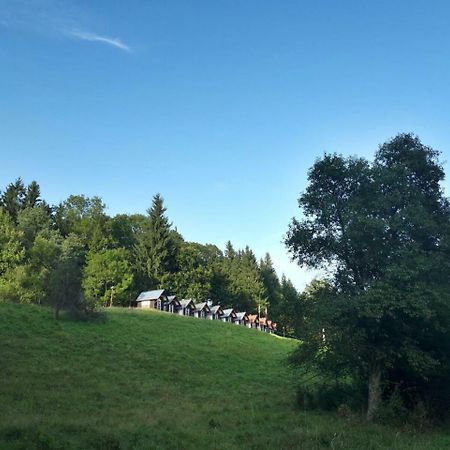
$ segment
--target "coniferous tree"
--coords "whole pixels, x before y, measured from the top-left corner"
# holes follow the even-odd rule
[[[22,179],[20,177],[14,182],[9,184],[6,189],[3,193],[1,197],[1,205],[4,209],[10,216],[15,224],[19,212],[23,207],[26,193],[26,189]]]
[[[176,258],[177,250],[176,239],[171,228],[172,225],[165,214],[166,210],[163,200],[160,194],[156,194],[153,199],[152,205],[148,212],[148,219],[141,234],[138,236],[135,248],[136,259],[139,266],[139,271],[143,282],[148,284],[152,287],[165,287],[164,284],[169,278],[169,274],[175,272],[176,268]]]
[[[269,253],[266,253],[264,258],[260,260],[259,268],[260,268],[261,277],[266,293],[267,297],[268,307],[270,311],[270,315],[272,319],[276,319],[276,315],[278,311],[280,302],[282,301],[282,296],[280,282],[273,266],[273,263]]]
[[[225,251],[225,257],[229,259],[232,259],[236,257],[236,253],[230,240],[228,240],[226,244]]]
[[[26,208],[32,208],[39,205],[41,203],[40,192],[40,187],[36,181],[33,181],[27,186],[23,201],[23,206]]]
[[[291,281],[283,273],[281,281],[281,297],[282,299],[276,310],[276,319],[279,323],[280,327],[280,331],[290,336],[295,335],[298,329],[299,323],[303,313],[301,308],[300,297],[299,293]]]
[[[251,248],[237,251],[229,240],[224,252],[210,244],[187,243],[168,220],[163,200],[159,194],[155,195],[147,216],[139,214],[131,215],[120,214],[111,218],[105,214],[105,206],[100,198],[72,195],[55,207],[50,207],[41,197],[39,185],[33,181],[26,188],[22,180],[18,179],[7,187],[1,197],[3,214],[0,218],[0,227],[3,231],[0,258],[0,283],[4,298],[20,302],[53,304],[57,313],[60,309],[98,303],[99,298],[105,305],[109,291],[104,284],[121,286],[113,300],[128,304],[142,290],[160,287],[171,290],[181,296],[205,300],[209,298],[224,306],[264,314],[268,306],[274,310],[279,282],[268,254],[259,265]],[[113,272],[126,266],[127,260],[131,274],[124,283],[111,280]],[[80,286],[83,281],[86,295],[82,295]]]
[[[265,313],[267,306],[267,297],[255,255],[248,246],[242,251],[235,252],[233,257],[226,258],[224,268],[228,281],[228,297],[226,306],[232,306],[233,308],[249,312],[258,312]],[[226,254],[233,255],[230,251],[231,245],[227,245]]]
[[[210,298],[211,294],[211,283],[213,271],[212,265],[209,260],[210,256],[207,247],[200,244],[183,242],[180,246],[177,256],[177,272],[170,277],[170,287],[178,296],[186,298],[193,298],[200,302]]]

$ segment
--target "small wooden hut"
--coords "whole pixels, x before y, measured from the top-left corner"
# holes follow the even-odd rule
[[[223,313],[220,318],[220,319],[225,322],[234,322],[236,319],[236,314],[233,308],[223,309]]]
[[[235,324],[243,326],[247,326],[247,325],[249,321],[248,314],[247,316],[246,312],[236,312],[236,318],[234,322]]]
[[[248,315],[248,320],[247,327],[250,328],[258,329],[259,327],[259,320],[258,315],[254,314],[255,315]]]
[[[180,308],[181,308],[181,304],[176,295],[170,295],[172,296],[168,296],[167,309],[168,312],[177,314]]]
[[[266,332],[268,331],[267,318],[263,317],[265,318],[260,317],[259,320],[259,329],[262,331]]]
[[[195,308],[193,312],[193,316],[199,318],[207,318],[208,315],[210,311],[210,307],[209,307],[207,302],[201,302],[203,303],[198,303],[194,304]]]
[[[220,320],[220,319],[223,314],[223,310],[220,305],[213,305],[215,306],[210,306],[210,311],[207,316],[207,319],[212,320]]]
[[[144,308],[153,308],[163,310],[168,302],[167,292],[163,289],[158,290],[153,290],[149,291],[141,292],[137,299],[136,298],[137,307]]]
[[[195,305],[192,299],[182,299],[180,302],[180,307],[178,311],[179,316],[180,315],[189,316],[193,316],[194,311],[195,309]]]

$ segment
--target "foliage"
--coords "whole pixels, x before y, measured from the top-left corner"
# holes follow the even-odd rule
[[[293,305],[297,294],[292,284],[287,288],[281,285],[268,253],[259,263],[250,248],[235,249],[229,240],[224,252],[215,245],[186,242],[169,220],[162,196],[156,194],[146,214],[119,214],[111,217],[106,214],[106,206],[100,198],[74,194],[55,206],[49,206],[41,197],[39,185],[33,180],[27,187],[20,178],[7,186],[0,199],[0,299],[9,301],[53,305],[57,317],[63,308],[81,315],[94,310],[96,306],[113,304],[129,306],[141,291],[162,287],[181,297],[192,298],[199,302],[211,299],[225,307],[232,307],[252,313],[269,314],[281,327],[291,330]]]
[[[47,203],[40,198],[40,188],[37,182],[33,181],[27,186],[25,186],[22,179],[18,178],[7,186],[5,190],[0,196],[0,206],[7,212],[14,223],[16,223],[18,216],[23,209],[30,208],[40,207],[50,214],[51,209],[47,204]]]
[[[35,207],[26,207],[18,213],[17,222],[17,230],[22,233],[22,242],[27,251],[31,248],[37,235],[40,233],[47,231],[51,229],[51,217],[47,209],[42,206]]]
[[[260,270],[255,256],[252,250],[248,246],[242,251],[234,252],[234,248],[231,253],[227,250],[227,254],[232,256],[224,260],[224,269],[227,274],[227,291],[229,295],[231,306],[236,309],[251,312],[260,312],[263,316],[268,305],[265,287],[262,278]]]
[[[23,233],[16,229],[10,217],[3,208],[0,208],[0,276],[4,275],[9,270],[21,263],[24,257],[25,253],[22,243]]]
[[[83,243],[80,237],[72,233],[68,235],[62,242],[59,253],[57,263],[51,274],[49,286],[51,304],[53,305],[55,312],[55,317],[59,319],[59,314],[62,309],[76,310],[84,312],[94,310],[94,305],[87,303],[81,293],[82,269],[85,257],[85,252]]]
[[[66,236],[70,233],[77,234],[83,241],[86,249],[95,246],[96,250],[100,250],[106,246],[109,242],[110,236],[106,226],[108,219],[105,213],[105,205],[99,197],[94,197],[90,198],[83,195],[70,195],[68,199],[56,206],[54,215],[55,225],[62,235]]]
[[[294,336],[298,335],[302,314],[303,314],[301,306],[299,294],[292,282],[283,275],[281,279],[280,288],[280,297],[278,302],[275,306],[275,311],[272,307],[271,314],[273,319],[279,323],[279,331],[283,333],[286,336]]]
[[[119,214],[113,217],[112,217],[110,222],[111,236],[115,247],[124,248],[130,252],[137,243],[137,235],[141,233],[144,229],[146,220],[145,216],[138,214],[131,215]]]
[[[83,287],[86,298],[94,303],[97,303],[104,306],[110,306],[123,303],[127,298],[123,295],[131,285],[133,280],[133,276],[128,259],[128,254],[125,249],[112,249],[97,253],[88,254],[87,263],[84,270]]]
[[[449,258],[450,215],[448,201],[443,195],[440,184],[444,176],[437,152],[423,145],[416,136],[399,135],[380,147],[372,164],[361,158],[326,155],[315,163],[309,173],[309,185],[298,201],[303,213],[302,220],[292,220],[286,243],[293,257],[303,266],[329,268],[330,282],[303,296],[304,319],[298,335],[305,343],[294,358],[328,375],[349,376],[356,380],[366,380],[368,387],[368,418],[372,418],[381,401],[387,380],[407,385],[414,380],[425,385],[449,368],[448,340],[445,336],[450,316],[448,272]],[[417,395],[425,394],[425,389],[419,389]]]
[[[271,257],[269,253],[266,253],[263,259],[260,260],[259,267],[261,279],[264,286],[264,290],[267,300],[267,306],[270,310],[272,319],[276,321],[283,321],[283,315],[282,304],[285,300],[279,278],[275,271]]]
[[[170,283],[174,292],[182,298],[207,299],[211,297],[211,293],[212,289],[211,282],[213,271],[206,254],[207,250],[204,246],[194,243],[187,243],[183,242],[179,248],[177,256],[177,263],[178,271],[172,275]]]
[[[143,226],[142,232],[137,235],[137,243],[135,246],[135,255],[139,273],[142,280],[151,286],[158,287],[163,287],[167,281],[167,275],[174,272],[176,268],[176,254],[177,252],[176,239],[171,229],[171,224],[165,214],[166,210],[163,203],[163,199],[160,194],[156,194],[153,199],[152,205],[148,212],[148,216]]]
[[[11,183],[7,186],[0,199],[1,205],[4,209],[9,215],[12,220],[15,224],[19,211],[25,207],[26,188],[21,178],[18,178],[15,182]]]

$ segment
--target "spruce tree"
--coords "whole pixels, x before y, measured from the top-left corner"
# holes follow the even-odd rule
[[[231,259],[235,258],[236,257],[236,253],[230,240],[228,240],[226,244],[225,251],[225,257]]]
[[[265,313],[267,306],[267,298],[266,291],[261,276],[255,255],[251,249],[247,246],[243,251],[239,250],[232,259],[228,259],[226,269],[229,282],[229,292],[230,296],[228,301],[230,305],[237,309],[249,312],[258,312]]]
[[[135,252],[142,283],[149,283],[151,288],[163,287],[168,280],[169,274],[175,272],[176,268],[176,261],[177,247],[171,224],[165,214],[166,210],[162,196],[157,193],[153,198],[152,206],[148,211],[148,217],[147,221],[135,247]]]
[[[15,182],[9,184],[6,189],[1,196],[1,200],[0,204],[4,209],[10,216],[14,223],[16,223],[18,214],[20,210],[24,208],[24,202],[26,191],[25,186],[22,179],[18,178]]]
[[[281,288],[279,279],[273,266],[273,263],[269,253],[266,253],[264,258],[260,260],[260,264],[259,265],[262,282],[263,282],[267,296],[268,306],[270,310],[270,314],[272,319],[277,319],[278,307],[282,299]]]
[[[24,195],[23,202],[24,207],[30,207],[32,208],[39,205],[41,203],[40,192],[40,188],[39,184],[35,181],[32,181],[27,187]]]
[[[297,333],[299,325],[303,318],[303,313],[300,301],[300,295],[294,286],[291,280],[289,279],[283,274],[281,281],[281,297],[282,299],[277,309],[277,315],[276,319],[279,323],[280,327],[278,328],[285,334],[292,335]]]

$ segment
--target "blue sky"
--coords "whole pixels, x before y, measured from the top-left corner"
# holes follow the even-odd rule
[[[129,1],[0,0],[0,187],[21,175],[26,182],[37,179],[47,200],[56,204],[74,192],[101,196],[109,208],[107,213],[145,212],[154,193],[161,192],[166,201],[169,216],[187,240],[213,243],[223,248],[229,238],[238,248],[248,244],[260,256],[269,250],[279,273],[285,272],[300,289],[314,274],[291,264],[281,241],[291,217],[298,214],[296,199],[306,185],[307,170],[324,151],[371,157],[379,144],[400,131],[414,131],[427,144],[441,150],[445,161],[450,153],[450,3],[442,1],[275,1],[191,0]]]

